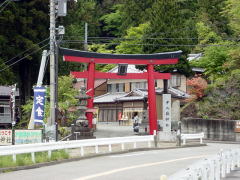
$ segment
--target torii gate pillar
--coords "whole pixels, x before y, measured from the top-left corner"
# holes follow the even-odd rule
[[[157,133],[153,131],[157,131],[157,117],[156,100],[155,86],[154,71],[154,66],[153,64],[149,64],[147,65],[148,79],[148,102],[149,120],[149,126],[150,134],[152,134]]]
[[[87,106],[90,110],[91,109],[94,107],[94,89],[95,73],[95,64],[94,62],[90,62],[88,66],[88,71],[87,88],[87,94],[91,97],[88,99]],[[92,112],[88,112],[87,111],[86,116],[88,120],[89,127],[92,128],[93,113]]]

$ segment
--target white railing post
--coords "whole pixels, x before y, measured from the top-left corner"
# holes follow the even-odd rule
[[[124,146],[124,143],[121,143],[121,148],[123,152],[125,148]]]
[[[112,147],[110,143],[109,146],[109,152],[112,152]]]
[[[226,162],[225,157],[223,151],[222,154],[222,158],[221,165],[222,163],[221,168],[221,172],[222,178],[225,178],[226,176],[226,170],[227,166],[226,168]]]
[[[81,156],[84,156],[84,150],[83,146],[81,146],[80,151]]]
[[[227,174],[230,173],[230,169],[231,163],[230,153],[228,152],[226,152],[226,161],[227,165],[226,163],[227,168],[226,166],[226,172]]]
[[[32,162],[35,163],[36,162],[35,159],[35,152],[32,152],[31,155]]]
[[[237,167],[240,167],[240,149],[238,149],[237,152]]]
[[[220,180],[221,171],[220,170],[220,162],[219,155],[217,159],[215,162],[215,173],[214,171],[215,176],[214,174],[215,180]]]
[[[17,163],[16,162],[16,154],[13,154],[12,156],[13,162]]]
[[[138,148],[137,147],[137,143],[135,141],[134,143],[134,149]]]
[[[48,157],[50,160],[52,152],[50,149],[48,152]]]
[[[99,152],[98,145],[96,145],[95,148],[95,153],[98,154]]]
[[[152,142],[148,141],[148,148],[151,148],[151,143]]]
[[[183,141],[183,145],[187,144],[186,143],[186,140],[184,136]]]
[[[209,179],[215,179],[215,170],[216,172],[215,165],[215,160],[209,160]]]

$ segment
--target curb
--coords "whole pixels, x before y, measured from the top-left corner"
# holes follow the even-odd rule
[[[181,148],[196,147],[207,146],[207,144],[195,144],[191,145],[186,145],[178,147],[172,147],[154,148],[142,148],[132,149],[124,151],[115,152],[107,153],[96,154],[82,157],[72,158],[60,160],[48,162],[39,163],[32,165],[23,166],[4,168],[0,168],[0,174],[3,173],[5,173],[15,171],[25,170],[32,169],[49,166],[59,164],[70,162],[78,161],[80,160],[89,159],[97,157],[108,156],[118,154],[124,154],[132,152],[144,151],[155,150],[175,149]]]

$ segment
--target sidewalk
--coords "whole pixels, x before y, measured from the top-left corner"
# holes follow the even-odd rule
[[[136,135],[133,131],[133,130],[132,126],[119,125],[119,123],[117,122],[98,122],[97,127],[97,129],[95,133],[94,131],[94,135],[96,138],[100,138],[117,137],[132,136]]]

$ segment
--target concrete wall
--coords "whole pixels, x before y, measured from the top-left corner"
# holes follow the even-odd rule
[[[225,141],[240,141],[240,133],[236,133],[234,132],[235,128],[235,122],[237,121],[231,120],[212,120],[196,118],[184,118],[181,120],[182,124],[182,133],[195,133],[204,132],[205,136],[205,138],[210,140]]]

